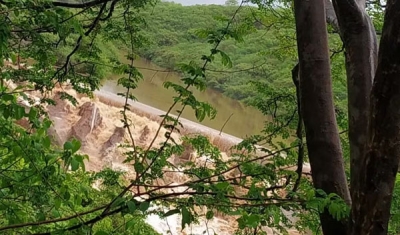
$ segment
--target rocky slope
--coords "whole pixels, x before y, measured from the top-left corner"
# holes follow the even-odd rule
[[[73,137],[81,141],[82,145],[81,152],[86,154],[90,157],[86,164],[86,169],[90,171],[98,171],[106,167],[127,172],[128,177],[136,175],[130,167],[122,163],[124,159],[123,151],[117,146],[130,140],[121,122],[122,117],[121,110],[124,100],[116,95],[102,91],[97,92],[94,99],[78,95],[74,91],[62,88],[77,99],[79,104],[75,106],[67,101],[61,99],[56,89],[53,93],[53,98],[56,102],[56,106],[47,106],[46,108],[54,124],[49,133],[53,137],[54,143],[61,146],[64,142]],[[164,219],[152,214],[145,220],[161,234],[183,235],[188,234],[209,234],[232,235],[238,226],[234,217],[218,216],[209,221],[200,220],[200,224],[195,224],[182,231],[181,226],[181,219],[179,215],[174,215]],[[132,112],[128,110],[127,114],[132,124],[132,137],[137,144],[142,147],[148,147],[159,126],[159,115],[164,112],[136,102],[130,102]],[[180,121],[184,124],[185,133],[204,133],[223,150],[227,150],[231,146],[240,141],[240,139],[226,134],[219,135],[220,132],[184,119]],[[187,180],[181,172],[172,172],[165,175],[161,183],[173,185],[179,185]],[[194,152],[189,152],[170,160],[175,163],[190,160],[202,165],[207,160],[202,157],[193,159]],[[155,141],[154,146],[160,145],[165,139],[164,135],[166,130],[162,128]],[[265,228],[266,234],[278,234],[269,228]],[[173,138],[179,142],[181,137],[173,132]],[[38,99],[40,94],[30,93],[31,97]],[[289,234],[300,234],[296,231],[288,230]],[[172,190],[186,190],[178,187]],[[228,155],[223,153],[224,158]],[[28,109],[29,104],[25,103]]]

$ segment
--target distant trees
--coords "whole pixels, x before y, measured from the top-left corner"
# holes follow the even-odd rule
[[[238,5],[238,1],[236,0],[226,0],[225,3],[226,6],[234,6]]]

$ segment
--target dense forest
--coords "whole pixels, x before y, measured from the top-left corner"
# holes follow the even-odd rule
[[[254,98],[257,94],[256,87],[261,83],[272,88],[292,88],[291,70],[297,62],[295,32],[292,13],[283,10],[273,11],[259,10],[255,7],[245,6],[235,18],[235,22],[245,33],[239,41],[233,38],[222,41],[220,47],[229,58],[229,67],[225,66],[219,58],[208,66],[206,77],[208,87],[217,90],[230,97],[248,103],[254,103]],[[237,6],[206,5],[184,6],[171,2],[161,2],[153,6],[148,6],[139,13],[142,41],[143,45],[135,50],[137,55],[154,63],[168,70],[179,72],[179,65],[188,61],[193,61],[199,64],[201,63],[200,57],[208,52],[212,46],[207,41],[207,32],[223,27],[236,10]],[[342,46],[339,36],[331,29],[331,47],[336,99],[341,108],[346,109],[345,72],[341,69],[343,65]],[[126,48],[119,44],[98,41],[98,46],[105,60],[116,56],[124,57]],[[103,70],[110,72],[105,68],[97,68],[99,73]]]
[[[221,92],[232,98],[249,102],[257,94],[254,84],[262,83],[274,88],[292,88],[291,70],[297,62],[295,34],[295,28],[292,12],[280,10],[271,11],[259,10],[255,7],[246,6],[240,12],[235,20],[246,33],[240,41],[233,39],[228,39],[222,42],[220,47],[230,58],[232,64],[228,67],[223,66],[219,60],[211,64],[207,69],[206,77],[208,86]],[[210,47],[205,37],[207,31],[223,26],[225,21],[230,18],[238,6],[203,5],[189,6],[183,6],[179,4],[162,2],[153,7],[149,7],[142,13],[146,23],[144,35],[148,40],[148,45],[140,50],[139,55],[163,67],[173,70],[177,68],[176,66],[187,61],[195,61],[200,63],[199,56],[207,53]],[[338,101],[343,101],[346,97],[344,82],[345,73],[342,69],[343,57],[338,53],[337,58],[333,59],[334,67],[335,92]],[[337,34],[332,33],[331,47],[332,53],[341,50],[342,45]]]
[[[399,136],[400,116],[398,111],[400,82],[400,2],[393,0],[383,2],[348,0],[254,0],[250,6],[243,2],[227,1],[226,5],[206,5],[184,6],[175,3],[152,0],[88,0],[84,1],[53,0],[0,0],[0,59],[1,63],[0,94],[0,234],[158,234],[161,226],[150,221],[157,217],[161,222],[173,217],[176,224],[166,223],[163,233],[176,235],[192,233],[215,234],[228,224],[226,234],[240,235],[277,233],[281,234],[368,235],[400,234],[400,178],[397,173],[400,159]],[[260,110],[268,119],[262,131],[236,143],[217,135],[206,134],[186,127],[180,119],[184,110],[191,110],[199,122],[214,118],[219,112],[208,103],[198,100],[192,92],[212,89]],[[176,92],[166,114],[156,115],[134,107],[132,91],[139,88],[143,76],[135,62],[139,57],[181,75],[180,82],[165,81],[163,87]],[[103,80],[116,79],[126,92],[110,95],[98,90]]]

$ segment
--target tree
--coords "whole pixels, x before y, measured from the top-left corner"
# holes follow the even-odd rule
[[[321,189],[328,193],[335,193],[350,203],[349,192],[348,194],[347,183],[344,173],[344,166],[338,131],[336,124],[332,93],[328,47],[325,18],[325,13],[319,9],[324,9],[324,1],[318,1],[308,2],[300,1],[295,1],[295,14],[299,59],[301,107],[306,133],[308,151],[312,172],[313,181],[314,185],[317,189]],[[324,234],[344,234],[346,230],[345,226],[330,216],[327,211],[321,214],[321,223]]]
[[[348,230],[343,222],[335,222],[322,213],[321,220],[324,234],[387,234],[392,194],[400,155],[398,144],[400,117],[395,107],[399,99],[398,95],[400,68],[399,20],[400,4],[395,1],[387,1],[383,29],[379,49],[379,58],[377,54],[376,33],[370,19],[365,10],[365,1],[350,1],[332,0],[340,32],[346,52],[346,64],[349,100],[349,133],[351,153],[351,211]],[[330,100],[331,96],[329,57],[327,51],[327,35],[325,23],[326,16],[323,9],[330,10],[330,1],[295,1],[295,9],[300,72],[302,108],[304,119],[309,157],[312,168],[314,185],[330,193],[335,193],[348,200],[347,184],[345,180],[340,151],[327,148],[328,152],[318,151],[327,143],[333,143],[329,146],[338,146],[338,140],[333,107]],[[337,22],[331,11],[327,12],[329,22]],[[319,107],[318,114],[315,114],[315,107]],[[330,173],[335,169],[336,173]]]
[[[238,5],[238,1],[236,0],[226,0],[225,3],[226,6],[237,6]]]

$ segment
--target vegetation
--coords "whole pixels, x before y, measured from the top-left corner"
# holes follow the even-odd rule
[[[293,14],[289,11],[282,10],[272,11],[261,11],[254,7],[244,6],[235,22],[247,22],[246,26],[242,26],[246,32],[241,42],[231,38],[221,43],[220,47],[230,58],[232,65],[228,67],[222,66],[222,61],[217,61],[207,67],[207,86],[219,91],[232,98],[250,103],[257,99],[253,99],[258,93],[254,90],[254,83],[262,82],[275,89],[280,87],[291,88],[292,84],[290,72],[297,61]],[[163,67],[174,70],[178,64],[197,59],[198,55],[205,54],[210,47],[205,38],[196,36],[203,34],[205,30],[212,30],[223,25],[225,20],[230,18],[237,8],[237,6],[200,5],[192,6],[183,6],[179,4],[165,2],[145,9],[142,13],[146,23],[144,34],[149,41],[149,46],[144,47],[139,50],[139,55]],[[344,109],[346,96],[345,87],[345,72],[341,69],[343,65],[343,57],[337,51],[341,50],[342,45],[337,34],[332,34],[331,48],[335,55],[334,61],[335,65],[334,75],[335,81],[335,96],[340,100]]]
[[[388,0],[385,19],[380,4],[369,3],[367,11],[353,0],[334,0],[335,10],[330,1],[317,0],[303,1],[255,1],[260,9],[228,1],[225,6],[201,6],[185,7],[171,3],[157,3],[150,0],[26,1],[0,0],[0,59],[2,66],[0,85],[0,227],[1,234],[157,234],[143,219],[151,213],[165,217],[180,213],[182,228],[202,219],[208,221],[218,215],[235,216],[238,226],[237,234],[263,234],[265,225],[283,233],[290,228],[327,234],[397,234],[399,230],[399,186],[394,187],[395,176],[399,165],[398,132],[398,78],[400,74],[399,2]],[[132,127],[127,113],[131,90],[136,89],[142,76],[133,63],[137,54],[182,75],[181,84],[166,82],[164,87],[175,91],[174,103],[161,119],[160,126],[150,145],[145,148],[139,147],[132,137],[124,146],[125,164],[136,174],[132,176],[109,169],[93,172],[85,171],[84,160],[90,158],[80,151],[81,143],[73,138],[60,147],[55,145],[47,133],[52,124],[44,106],[55,102],[46,96],[37,103],[27,94],[33,91],[48,94],[63,84],[70,84],[77,92],[91,95],[104,77],[112,73],[120,76],[118,83],[126,88],[122,121],[129,134]],[[220,150],[202,135],[182,136],[182,145],[171,136],[181,131],[179,117],[170,116],[170,112],[179,106],[178,114],[190,107],[199,121],[216,116],[217,110],[193,96],[192,89],[205,90],[208,86],[256,107],[271,118],[260,135],[252,136],[232,148],[227,159],[223,158]],[[176,167],[168,159],[181,155],[189,148],[208,159],[203,165],[190,161],[180,166],[187,181],[177,185],[160,185],[159,180]],[[165,141],[159,146],[153,145],[161,128],[166,129]],[[311,162],[312,177],[304,177],[303,162]],[[375,29],[382,34],[378,59]],[[273,143],[272,138],[294,139],[293,143]],[[31,127],[24,129],[15,123],[26,119]],[[31,69],[21,69],[21,60],[33,65]],[[293,223],[286,215],[287,211],[299,219]],[[62,97],[76,103],[71,95],[62,92]],[[10,81],[19,85],[15,90],[7,86]],[[20,68],[16,69],[6,61],[10,58]],[[258,148],[263,143],[270,144],[271,149]],[[369,15],[374,16],[374,25],[370,22]],[[21,103],[25,98],[29,105]]]

